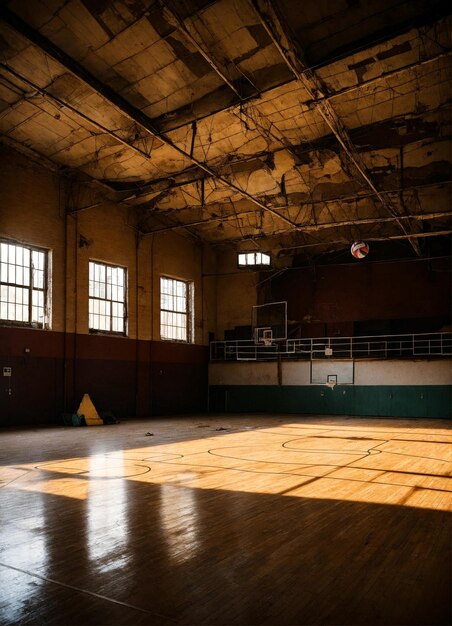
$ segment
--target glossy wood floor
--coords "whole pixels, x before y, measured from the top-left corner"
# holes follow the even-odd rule
[[[161,419],[94,428],[53,428],[1,432],[1,485],[0,623],[5,624],[279,624],[442,624],[450,621],[450,483],[452,430],[446,421],[371,419],[225,416],[212,419]]]

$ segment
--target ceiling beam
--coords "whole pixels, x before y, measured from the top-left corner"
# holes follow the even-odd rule
[[[193,27],[191,27],[189,19],[184,21],[178,17],[174,11],[172,11],[165,0],[160,0],[160,5],[162,6],[165,19],[173,26],[182,33],[185,38],[189,41],[202,56],[214,71],[226,85],[230,88],[240,101],[244,99],[234,84],[232,77],[228,76],[229,72],[219,61],[214,58],[211,52],[206,50],[204,45],[199,42],[193,34]],[[257,91],[255,85],[244,75],[252,87],[254,91]]]
[[[380,223],[392,222],[396,219],[392,217],[376,217],[366,218],[355,220],[348,220],[337,222],[328,222],[313,224],[303,224],[297,223],[297,229],[303,232],[313,231],[350,225],[354,225]],[[187,226],[197,226],[237,219],[237,217],[250,216],[255,214],[255,210],[246,210],[218,216],[187,222]],[[373,196],[373,192],[369,192],[363,195],[350,195],[319,201],[310,202],[308,207],[317,206],[324,206],[330,204],[337,204],[343,202],[355,203],[366,199]],[[400,220],[411,219],[419,220],[438,219],[444,217],[452,217],[452,211],[440,212],[421,213],[399,216]],[[404,191],[408,192],[434,188],[452,184],[452,180],[436,182],[420,185],[412,186],[404,188]],[[155,229],[144,234],[149,234],[183,228],[184,224],[180,223],[165,227],[161,229]],[[387,195],[400,193],[401,189],[386,190],[382,193]],[[285,230],[280,230],[266,236],[280,235],[290,231]],[[187,209],[179,209],[177,214],[183,211]]]
[[[441,230],[416,233],[412,235],[390,235],[379,237],[365,237],[366,242],[407,239],[412,236],[417,238],[421,238],[437,236],[443,236],[452,234],[452,229]],[[343,246],[351,243],[349,239],[342,238],[337,240],[325,240],[307,244],[302,244],[285,247],[278,247],[278,251],[287,251],[299,249],[333,245],[339,244]],[[268,238],[264,235],[252,235],[234,239],[224,239],[211,242],[211,246],[229,246],[244,242],[245,241],[253,241],[255,244],[258,240]]]
[[[326,94],[315,102],[310,104],[312,109],[315,107],[316,102],[320,102],[322,100],[328,100],[330,102],[338,97],[343,96],[369,86],[382,82],[418,68],[438,61],[444,58],[448,58],[452,56],[452,51],[447,51],[434,56],[405,65],[405,66],[384,72],[380,75],[360,82],[353,86],[345,87],[327,95]]]
[[[386,217],[384,218],[366,218],[354,220],[348,220],[336,222],[320,223],[313,225],[312,224],[299,227],[304,232],[309,232],[333,228],[337,228],[345,226],[357,226],[367,224],[375,224],[386,223],[395,221],[396,218],[392,217]],[[446,217],[452,218],[452,211],[446,212],[420,213],[401,216],[397,219],[407,220],[405,219],[425,220],[438,219]]]
[[[87,123],[103,133],[110,136],[120,143],[126,146],[147,160],[150,160],[150,155],[116,133],[91,118],[80,111],[64,100],[53,94],[47,89],[41,87],[9,66],[0,62],[0,69],[7,72],[42,96],[55,102],[62,109],[66,109],[75,115],[83,121]],[[34,106],[36,106],[29,97],[26,101],[30,103]]]
[[[33,89],[33,95],[39,94],[56,102],[60,107],[68,109],[74,114],[100,131],[110,135],[119,142],[132,149],[145,158],[149,158],[148,154],[76,109],[45,89],[40,87],[19,73],[0,62],[0,67]],[[129,202],[147,195],[159,193],[159,199],[166,196],[168,192],[175,188],[195,183],[207,176],[201,169],[190,168],[170,178],[160,180],[149,184],[144,193],[140,193],[121,199],[120,202],[128,204]],[[173,224],[151,232],[163,232],[186,227],[195,226],[232,219],[236,219],[237,216],[250,215],[255,211],[244,211],[234,215],[195,221],[184,224]],[[357,194],[309,203],[310,206],[316,205],[321,206],[331,203],[361,200],[376,195],[371,192],[367,194]],[[61,166],[42,154],[34,150],[35,156],[40,163],[45,163],[50,170],[61,170]],[[262,169],[267,153],[263,154],[257,157],[248,158],[229,165],[240,167],[255,160]],[[372,218],[370,221],[364,220],[325,224],[319,228],[327,228],[356,223],[376,223]],[[12,138],[3,135],[3,143],[11,143],[15,149],[20,149],[21,144]],[[106,183],[95,179],[90,179],[92,183],[97,183],[107,188],[110,192],[115,190]],[[296,224],[297,228],[305,231],[318,229],[314,226]],[[380,194],[398,193],[402,190],[381,191]],[[426,185],[414,187],[407,187],[402,191],[409,191]],[[387,219],[383,218],[378,222],[392,221],[396,218],[392,217]],[[290,208],[291,205],[283,205],[280,209]],[[28,147],[27,154],[31,155],[32,148]],[[289,230],[278,230],[278,235]],[[405,215],[399,219],[408,219]],[[98,204],[87,207],[92,208]],[[155,198],[151,201],[155,204]],[[410,216],[413,220],[416,216]],[[434,183],[435,187],[439,183]]]
[[[407,235],[390,235],[379,237],[374,237],[366,238],[366,242],[371,242],[393,240],[398,240],[409,239],[410,237],[419,238],[424,238],[438,236],[446,236],[452,234],[452,229],[444,229],[435,231],[415,233]],[[336,240],[334,241],[326,241],[280,248],[280,252],[320,246],[326,246],[336,244],[344,244],[344,240]]]
[[[396,219],[393,217],[387,217],[383,218],[367,218],[355,220],[348,220],[336,222],[329,222],[299,226],[301,232],[309,232],[322,230],[332,228],[338,228],[351,225],[356,226],[367,224],[375,224],[392,222]],[[145,235],[154,234],[160,232],[166,232],[187,227],[193,227],[208,224],[222,222],[231,220],[248,215],[255,214],[254,210],[253,211],[240,212],[224,216],[212,217],[207,219],[155,229],[144,233]],[[401,216],[399,219],[406,220],[404,219],[427,220],[438,219],[446,217],[452,217],[452,212],[441,212],[414,214]]]
[[[147,116],[108,86],[103,83],[77,62],[40,33],[32,28],[24,21],[3,5],[0,9],[0,16],[9,26],[60,64],[63,68],[89,87],[122,114],[138,125],[148,133],[157,138],[180,155],[193,163],[227,187],[242,195],[263,210],[271,214],[276,218],[294,227],[294,223],[288,218],[269,207],[249,193],[220,175],[212,168],[177,145],[167,136],[157,130]]]
[[[316,101],[325,100],[331,101],[340,96],[343,96],[386,80],[398,76],[422,66],[436,62],[440,59],[450,57],[452,54],[451,50],[436,55],[432,57],[414,62],[402,67],[389,70],[378,76],[364,80],[361,82],[325,95],[317,99],[306,102],[306,112],[314,111]],[[233,111],[241,106],[241,102],[237,101],[201,115],[195,116],[189,119],[179,120],[182,116],[181,109],[172,112],[170,119],[166,120],[161,116],[152,120],[156,127],[163,131],[177,130],[191,124],[193,120],[199,121],[216,114],[227,111]],[[248,96],[243,100],[247,103],[250,103],[278,88],[296,81],[289,80],[262,90],[257,94]],[[333,63],[317,66],[321,68]]]
[[[293,40],[288,28],[277,11],[273,2],[269,0],[250,0],[262,24],[289,68],[309,95],[317,112],[319,113],[336,137],[353,166],[365,183],[374,193],[377,198],[389,213],[393,216],[404,234],[409,234],[410,226],[408,222],[408,231],[403,222],[398,220],[399,215],[393,203],[382,195],[374,184],[368,172],[367,167],[350,138],[349,133],[326,96],[326,89],[322,82],[304,60],[304,54]],[[420,255],[420,248],[414,237],[410,242],[416,254]]]
[[[355,203],[376,196],[371,190],[367,192],[351,193],[326,199],[310,200],[304,203],[296,202],[291,202],[278,205],[279,209],[290,209],[294,208],[301,209],[302,207],[309,208],[317,206],[323,207],[330,204],[351,203]],[[450,185],[452,180],[438,180],[418,185],[405,186],[401,188],[382,190],[379,192],[383,195],[399,194],[402,192],[408,192],[420,190],[433,187],[440,187],[444,185]],[[231,205],[231,199],[229,198],[224,201],[219,201],[205,204],[205,208],[211,208]],[[200,205],[191,205],[172,210],[179,214],[186,211],[191,211],[199,209]],[[252,210],[244,209],[237,213],[238,215],[253,214]],[[295,220],[295,223],[298,229],[304,226]],[[141,208],[146,209],[148,204],[142,203]],[[130,206],[126,199],[120,201]],[[396,218],[390,216],[389,221],[394,221]],[[282,196],[275,195],[274,198],[282,198]],[[289,232],[287,229],[277,232]],[[290,199],[291,193],[284,200]],[[401,219],[405,216],[397,216]],[[206,224],[210,218],[205,220]],[[185,184],[181,182],[181,187]],[[174,188],[179,186],[175,184]],[[154,203],[152,198],[151,202]],[[268,197],[263,194],[264,197]]]
[[[45,155],[33,148],[25,144],[23,144],[14,138],[1,133],[0,138],[1,143],[10,147],[14,150],[19,151],[31,160],[53,172],[58,172],[62,170],[62,167]]]
[[[97,179],[91,177],[87,174],[76,169],[64,166],[54,161],[34,148],[30,147],[7,135],[0,134],[0,143],[8,146],[26,156],[40,166],[71,179],[80,184],[98,187],[102,188],[104,192],[109,192],[108,197],[103,197],[103,201],[108,202],[112,202],[112,195],[116,192],[111,186]]]
[[[145,202],[145,198],[163,190],[177,188],[191,185],[203,179],[208,180],[212,178],[203,171],[196,167],[190,167],[170,175],[164,178],[154,179],[124,190],[118,190],[118,193],[127,194],[121,197],[123,202],[140,203]],[[250,172],[260,169],[268,168],[268,161],[274,158],[277,153],[290,148],[285,146],[271,151],[266,151],[242,158],[232,160],[227,163],[228,173],[221,171],[225,176],[245,171]],[[322,151],[326,150],[335,152],[336,145],[332,145],[323,137],[317,141],[310,142],[308,146],[304,144],[291,145],[290,149],[295,152],[297,161],[311,152]],[[365,127],[373,133],[379,127],[379,123]],[[438,128],[435,137],[439,141],[446,141],[447,137],[441,136]],[[407,116],[395,116],[389,122],[395,122],[405,119]],[[389,143],[381,149],[399,147],[400,143],[394,144]],[[428,138],[423,136],[408,142],[413,144],[420,140],[424,141]],[[430,113],[436,113],[447,107],[440,107],[430,110]],[[421,115],[409,119],[421,119]],[[380,190],[379,194],[385,194],[384,190]],[[363,127],[359,130],[362,135]],[[368,195],[375,195],[373,191]]]

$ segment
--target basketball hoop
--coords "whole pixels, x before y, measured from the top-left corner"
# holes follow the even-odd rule
[[[264,329],[262,336],[263,345],[267,347],[272,345],[273,339],[273,334],[271,329]]]
[[[255,329],[255,343],[260,344],[267,347],[273,345],[273,332],[271,328],[267,327],[268,328],[259,328]]]
[[[252,336],[255,342],[264,346],[275,345],[275,343],[287,339],[287,302],[282,301],[253,306],[252,311]],[[265,339],[265,336],[269,330],[271,333],[271,340],[269,344]]]
[[[328,375],[327,378],[326,387],[327,385],[330,389],[334,389],[334,388],[337,384],[337,375]]]

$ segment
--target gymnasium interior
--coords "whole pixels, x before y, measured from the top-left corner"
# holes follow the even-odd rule
[[[0,623],[7,625],[437,625],[451,622],[451,427],[452,408],[451,241],[451,10],[444,0],[4,0],[0,10]]]

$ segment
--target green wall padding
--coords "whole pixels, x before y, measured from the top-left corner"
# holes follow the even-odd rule
[[[339,385],[332,389],[325,386],[265,386],[229,385],[227,386],[209,386],[209,406],[211,412],[238,412],[285,413],[378,416],[448,418],[452,418],[452,386],[355,386]]]

